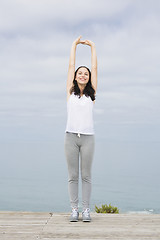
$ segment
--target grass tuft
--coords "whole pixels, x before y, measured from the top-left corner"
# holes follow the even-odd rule
[[[109,205],[105,204],[103,206],[103,203],[101,207],[97,207],[95,204],[95,211],[98,213],[113,213],[118,214],[119,213],[119,209],[118,208],[113,206],[110,204]]]

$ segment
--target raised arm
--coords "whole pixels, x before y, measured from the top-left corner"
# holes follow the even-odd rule
[[[67,84],[67,99],[69,98],[70,94],[70,90],[72,86],[75,72],[75,64],[76,52],[76,48],[79,43],[83,43],[84,42],[80,40],[81,38],[81,36],[79,36],[72,44],[70,56],[69,63],[68,73]]]
[[[91,79],[92,85],[96,93],[97,87],[97,57],[95,44],[91,41],[89,40],[85,40],[84,39],[83,44],[89,45],[91,48]]]

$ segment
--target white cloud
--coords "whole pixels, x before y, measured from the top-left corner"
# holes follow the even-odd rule
[[[4,30],[14,30],[24,27],[28,30],[28,26],[32,28],[33,27],[45,24],[45,27],[47,27],[47,23],[50,25],[56,26],[57,24],[62,23],[70,24],[74,26],[82,21],[84,25],[85,20],[90,20],[98,18],[100,19],[105,18],[105,19],[113,16],[124,10],[131,2],[131,0],[112,1],[106,0],[108,1],[102,0],[93,3],[92,0],[85,1],[63,0],[33,0],[35,1],[29,0],[25,0],[21,1],[17,0],[13,1],[7,0],[1,0],[1,10],[0,14],[1,18],[0,24],[0,28]]]
[[[37,0],[26,0],[22,1],[18,0],[12,1],[6,0],[0,2],[0,49],[1,53],[0,58],[1,67],[0,76],[0,108],[1,116],[10,111],[19,114],[30,114],[34,113],[30,103],[37,101],[34,106],[34,110],[38,115],[45,96],[45,107],[50,105],[50,96],[54,96],[55,103],[62,98],[59,104],[63,104],[66,98],[65,93],[65,85],[71,44],[75,37],[81,34],[85,38],[89,38],[96,43],[98,59],[98,79],[99,81],[97,99],[97,107],[96,114],[104,119],[106,115],[112,120],[125,122],[146,122],[148,121],[157,123],[160,118],[159,105],[160,100],[159,87],[158,89],[160,72],[159,63],[160,46],[159,15],[159,1],[133,1],[129,0],[113,1],[107,1],[101,0],[93,3],[92,0],[76,2],[72,0],[65,1]],[[83,64],[90,66],[90,47],[78,46],[77,51],[76,66]],[[54,104],[46,112],[51,110]],[[25,111],[21,111],[25,105]]]

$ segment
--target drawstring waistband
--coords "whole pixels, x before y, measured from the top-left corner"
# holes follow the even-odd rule
[[[80,139],[80,133],[79,133],[77,135]]]

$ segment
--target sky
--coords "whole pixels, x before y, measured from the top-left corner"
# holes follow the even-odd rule
[[[64,159],[63,148],[63,142],[66,120],[66,83],[70,51],[72,43],[78,36],[82,35],[82,39],[88,39],[94,42],[96,46],[98,63],[98,87],[94,112],[97,147],[96,155],[102,154],[102,149],[108,144],[112,144],[110,157],[115,156],[116,148],[119,155],[119,145],[125,143],[134,143],[143,145],[140,157],[145,150],[144,159],[148,156],[148,161],[153,161],[152,157],[154,152],[155,163],[154,168],[159,167],[159,158],[160,154],[158,145],[160,141],[160,29],[160,0],[101,0],[97,1],[85,0],[78,1],[70,0],[13,0],[0,0],[0,148],[1,174],[7,175],[12,173],[13,169],[18,167],[19,173],[23,175],[31,167],[35,170],[38,164],[42,170],[45,157],[49,167],[61,166],[57,159],[54,166],[51,163],[53,156]],[[76,67],[83,64],[91,68],[91,51],[89,46],[78,45],[76,55]],[[133,151],[138,152],[138,144]]]

